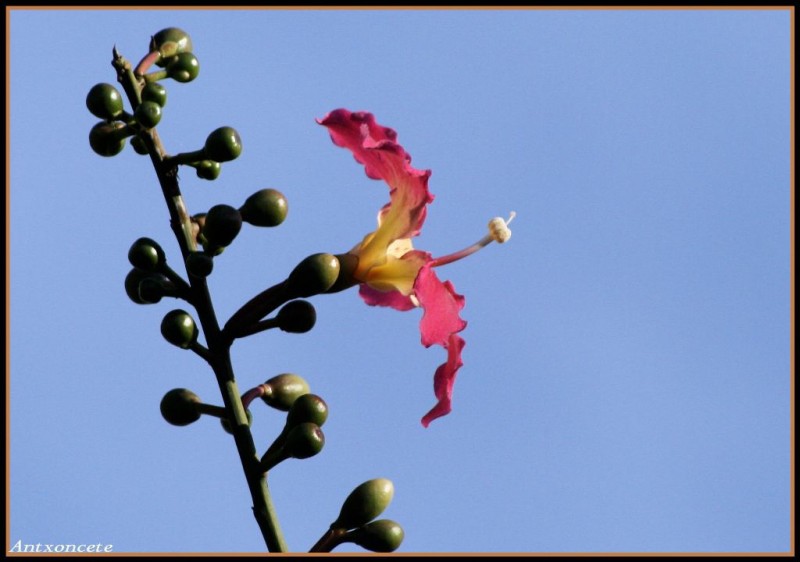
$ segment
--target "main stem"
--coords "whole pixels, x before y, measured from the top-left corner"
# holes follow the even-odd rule
[[[231,338],[223,334],[218,323],[205,278],[193,276],[187,272],[193,302],[205,337],[209,353],[207,359],[216,376],[236,446],[252,498],[254,515],[270,552],[286,552],[288,548],[284,540],[267,485],[267,476],[259,468],[259,458],[248,423],[247,417],[235,379],[230,357]],[[148,130],[141,136],[148,149],[170,216],[170,225],[179,244],[184,263],[190,252],[197,251],[190,217],[185,207],[178,183],[177,166],[164,164],[166,154],[155,130]],[[129,63],[114,50],[113,66],[133,108],[139,104],[141,87],[136,79]]]

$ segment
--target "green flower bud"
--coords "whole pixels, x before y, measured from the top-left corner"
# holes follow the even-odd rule
[[[191,252],[186,259],[186,268],[188,273],[196,277],[205,278],[213,271],[213,258],[205,253],[199,252]]]
[[[166,67],[168,77],[182,83],[186,83],[195,79],[199,73],[199,62],[195,55],[189,52],[183,52],[170,59]]]
[[[354,272],[358,265],[358,258],[356,255],[345,253],[347,254],[337,254],[336,257],[338,259],[340,266],[339,274],[335,282],[325,293],[334,293],[351,288],[360,282],[354,278]]]
[[[139,284],[144,278],[150,275],[149,273],[134,267],[126,276],[124,284],[126,293],[131,301],[137,304],[151,304],[151,303],[144,301],[139,294]]]
[[[185,349],[190,348],[192,344],[196,342],[199,332],[194,320],[188,312],[179,309],[171,311],[164,316],[161,325],[161,332],[163,337],[170,343],[178,347]]]
[[[271,378],[265,382],[265,394],[261,398],[269,406],[282,411],[289,411],[292,405],[299,396],[309,393],[310,389],[308,383],[301,377],[297,375],[288,373],[284,373]]]
[[[290,302],[281,308],[276,317],[279,328],[283,331],[293,333],[305,333],[312,329],[316,321],[316,314],[315,309],[311,303],[301,300],[296,300]]]
[[[146,84],[145,84],[141,92],[141,98],[142,102],[148,101],[149,102],[153,102],[157,104],[161,107],[165,107],[167,99],[167,90],[163,85],[157,82],[151,82]]]
[[[197,405],[201,402],[199,397],[190,390],[182,388],[176,388],[166,393],[161,402],[160,407],[162,415],[167,422],[173,425],[182,426],[188,425],[196,421],[201,417],[201,413],[197,410]]]
[[[289,458],[305,459],[315,455],[321,451],[324,445],[324,435],[321,429],[315,423],[302,423],[291,429],[286,435],[282,442],[273,444],[263,456],[260,461],[260,470],[266,473],[280,463]]]
[[[203,160],[195,164],[196,174],[199,179],[213,180],[219,177],[221,170],[221,164],[212,160]]]
[[[156,63],[160,66],[164,66],[163,61],[183,52],[191,52],[193,48],[192,42],[188,33],[176,27],[172,27],[161,30],[152,37],[150,51],[158,50],[161,56],[161,60]]]
[[[404,532],[401,526],[392,520],[384,519],[371,522],[348,533],[343,542],[352,542],[368,550],[375,552],[393,552],[399,547],[404,538]]]
[[[146,129],[151,129],[158,125],[162,116],[162,109],[160,105],[153,101],[144,101],[139,104],[134,112],[134,117],[139,124]]]
[[[230,424],[227,418],[220,418],[221,426],[227,433],[231,434],[233,433],[231,429]],[[249,428],[252,424],[253,417],[251,412],[249,409],[246,410],[247,424]]]
[[[139,283],[138,288],[138,293],[140,298],[144,304],[154,304],[158,302],[165,296],[175,296],[177,291],[173,283],[166,278],[165,276],[151,273],[143,278]]]
[[[105,83],[99,83],[92,87],[87,95],[86,102],[87,107],[92,114],[101,119],[109,121],[116,119],[124,111],[123,99],[118,90],[112,85]]]
[[[204,147],[204,151],[208,159],[221,163],[236,159],[241,154],[242,148],[241,139],[237,131],[231,127],[224,126],[217,129],[210,133],[206,140]]]
[[[306,258],[298,264],[290,274],[287,281],[289,290],[298,297],[309,297],[327,291],[336,281],[339,275],[340,268],[338,259],[333,255],[326,253],[317,253]]]
[[[153,304],[159,302],[162,297],[174,293],[174,287],[168,279],[164,276],[159,274],[146,271],[138,268],[133,268],[127,275],[124,282],[125,290],[129,298],[136,304]]]
[[[141,155],[145,155],[149,154],[147,147],[143,139],[139,136],[132,136],[130,143],[133,148],[135,152]]]
[[[134,113],[134,116],[136,120],[143,128],[148,129],[154,128],[161,120],[162,111],[161,106],[154,102],[150,101],[144,101],[138,105]]]
[[[165,253],[158,243],[149,238],[143,237],[135,241],[129,250],[128,257],[129,261],[133,266],[142,270],[150,272],[157,271],[160,267],[166,263]]]
[[[292,427],[304,423],[313,423],[318,426],[322,426],[328,418],[328,408],[326,403],[321,397],[310,393],[299,396],[292,405],[287,415],[286,427]]]
[[[292,458],[303,459],[311,457],[317,454],[322,450],[325,441],[323,432],[317,424],[306,422],[297,425],[288,433],[284,447],[285,454]]]
[[[282,223],[286,218],[288,211],[288,204],[284,195],[280,192],[274,189],[263,189],[251,195],[247,199],[240,209],[243,220],[255,226],[266,227],[273,227]]]
[[[367,481],[356,487],[346,499],[337,520],[331,524],[331,528],[352,529],[366,524],[382,513],[392,500],[394,491],[393,483],[389,479],[379,478]]]
[[[236,209],[228,205],[220,204],[211,208],[206,215],[202,233],[208,243],[213,246],[228,246],[235,238],[241,229],[242,223],[240,212]]]
[[[90,130],[89,139],[90,146],[94,152],[101,156],[109,157],[120,153],[123,149],[125,145],[125,139],[133,133],[123,122],[117,122],[109,123],[104,121],[97,124]]]

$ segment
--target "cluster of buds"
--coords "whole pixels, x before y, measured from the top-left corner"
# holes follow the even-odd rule
[[[111,84],[101,83],[91,88],[85,102],[90,113],[102,120],[91,128],[88,141],[93,151],[102,156],[114,156],[123,150],[128,140],[136,153],[150,156],[161,181],[180,244],[185,277],[170,267],[165,250],[153,239],[141,236],[128,250],[130,269],[124,283],[126,294],[136,304],[151,305],[171,296],[194,308],[199,321],[188,311],[178,307],[164,314],[160,328],[165,340],[178,348],[193,351],[211,365],[221,386],[224,405],[206,404],[190,389],[176,388],[165,393],[160,405],[162,417],[173,426],[187,426],[205,415],[219,419],[222,429],[234,436],[252,492],[256,480],[266,490],[266,474],[288,459],[305,459],[317,455],[326,443],[322,428],[328,417],[328,406],[322,398],[312,393],[306,380],[292,373],[279,374],[239,395],[230,365],[230,348],[234,341],[273,328],[292,333],[311,331],[317,319],[314,307],[304,298],[354,285],[347,256],[342,256],[344,269],[338,257],[327,253],[314,254],[301,261],[282,282],[261,293],[240,308],[220,330],[215,316],[205,280],[214,270],[214,260],[235,240],[245,222],[255,227],[275,227],[285,222],[289,208],[282,192],[268,187],[252,194],[238,207],[219,203],[203,213],[189,214],[176,183],[178,166],[190,166],[202,180],[217,180],[223,163],[236,159],[243,152],[239,132],[227,125],[211,131],[201,149],[169,156],[156,132],[167,101],[167,90],[159,81],[170,79],[186,84],[198,76],[199,66],[189,34],[177,28],[167,28],[153,35],[147,53],[134,68],[114,50],[113,65],[132,110],[126,111],[122,93]],[[386,508],[394,492],[391,481],[376,478],[359,486],[347,497],[339,517],[312,550],[324,553],[347,541],[369,550],[387,552],[395,550],[403,539],[403,531],[395,521],[374,519]],[[285,423],[265,452],[253,462],[250,430],[256,398],[270,408],[287,413]],[[263,523],[269,501],[254,496],[254,512],[262,530],[272,525]],[[269,550],[285,550],[278,532],[264,533]],[[164,188],[166,177],[175,183],[168,189]],[[205,334],[205,344],[198,341]]]

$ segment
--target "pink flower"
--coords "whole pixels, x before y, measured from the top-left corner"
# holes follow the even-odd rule
[[[459,316],[464,304],[464,297],[457,293],[449,281],[441,282],[433,269],[469,255],[494,240],[504,242],[511,236],[505,222],[497,217],[490,222],[490,234],[477,243],[459,252],[435,260],[429,253],[412,248],[411,238],[418,235],[425,219],[427,205],[434,200],[428,189],[429,170],[417,170],[410,165],[411,158],[397,141],[396,131],[378,124],[370,113],[336,109],[317,122],[328,128],[334,144],[350,150],[357,161],[363,165],[369,178],[385,181],[389,187],[390,201],[379,211],[377,228],[347,253],[357,258],[357,264],[352,272],[353,281],[359,284],[360,295],[369,306],[387,306],[403,312],[420,306],[423,310],[420,326],[422,344],[427,348],[437,343],[447,350],[447,360],[437,368],[434,377],[434,392],[438,403],[421,419],[426,428],[431,421],[450,412],[453,386],[458,371],[462,364],[461,355],[465,342],[458,334],[468,324]]]

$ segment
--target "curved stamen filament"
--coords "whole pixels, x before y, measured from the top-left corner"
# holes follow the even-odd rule
[[[431,266],[436,267],[452,263],[477,252],[482,248],[494,241],[499,243],[503,243],[509,239],[511,235],[511,231],[507,226],[517,214],[512,211],[507,221],[497,217],[493,219],[489,222],[489,233],[476,243],[459,251],[431,260]]]

